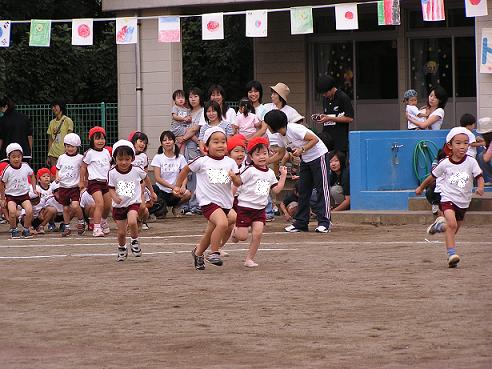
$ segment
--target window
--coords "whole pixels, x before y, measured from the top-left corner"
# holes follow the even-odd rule
[[[475,57],[475,43],[473,37],[455,37],[455,70],[456,86],[455,97],[476,97],[476,80]]]

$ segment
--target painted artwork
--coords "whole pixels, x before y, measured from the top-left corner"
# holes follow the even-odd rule
[[[168,43],[179,42],[181,41],[180,22],[180,18],[176,16],[166,16],[164,17],[159,17],[158,22],[158,41],[164,43]]]
[[[72,19],[72,45],[81,46],[89,46],[93,45],[93,19]]]
[[[0,47],[9,47],[10,45],[10,34],[11,22],[9,21],[0,21]]]
[[[313,20],[312,7],[300,7],[296,8],[290,8],[291,28],[291,35],[300,34],[308,34],[313,33]]]
[[[358,18],[357,3],[349,3],[347,4],[339,4],[335,5],[335,9],[336,29],[339,30],[347,30],[358,29]]]
[[[466,17],[471,17],[484,16],[488,15],[487,2],[487,0],[465,0],[465,3]]]
[[[482,31],[482,38],[480,59],[480,73],[492,73],[492,28],[483,28]]]
[[[51,20],[31,20],[29,46],[38,47],[50,47],[51,25]]]
[[[400,5],[399,0],[382,0],[377,2],[378,10],[378,26],[389,25],[400,25]]]
[[[202,15],[202,40],[220,40],[224,39],[224,30],[223,13],[213,13],[207,14]]]
[[[267,10],[258,10],[254,11],[246,11],[246,37],[267,37],[267,24],[268,14]]]
[[[422,11],[423,15],[423,21],[441,21],[445,20],[444,0],[421,0]]]
[[[138,32],[137,17],[131,17],[129,18],[116,18],[116,44],[134,44],[138,42]]]

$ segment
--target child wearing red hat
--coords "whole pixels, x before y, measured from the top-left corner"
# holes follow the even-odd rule
[[[249,267],[254,267],[259,266],[254,260],[261,241],[264,226],[266,219],[265,208],[268,202],[268,197],[271,189],[274,193],[278,194],[284,188],[287,172],[286,166],[279,167],[280,174],[280,180],[277,179],[273,170],[268,168],[268,161],[269,157],[268,146],[268,139],[261,137],[257,137],[250,140],[247,147],[250,156],[252,160],[252,164],[244,169],[240,175],[241,179],[241,185],[238,189],[238,199],[236,225],[232,238],[234,242],[248,239],[248,228],[251,227],[252,236],[250,246],[244,262],[244,266]]]
[[[51,178],[50,168],[41,168],[36,172],[37,181],[36,190],[39,195],[39,203],[33,205],[33,214],[32,229],[38,234],[44,234],[45,230],[44,227],[50,222],[54,221],[57,211],[55,207],[51,206],[47,201],[54,196],[50,188]]]

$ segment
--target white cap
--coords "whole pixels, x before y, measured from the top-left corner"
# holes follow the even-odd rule
[[[17,143],[10,143],[6,148],[6,153],[7,157],[14,151],[21,151],[19,152],[23,153],[23,150],[21,146]]]
[[[225,130],[220,127],[216,126],[215,126],[206,130],[204,134],[203,141],[204,143],[208,143],[207,142],[212,135],[217,132],[221,132],[222,133],[226,136]]]
[[[453,127],[449,132],[446,137],[446,143],[449,143],[456,135],[460,134],[464,134],[468,136],[470,139],[470,132],[467,128],[463,127]]]
[[[492,132],[492,118],[488,117],[484,117],[478,120],[476,129],[477,133],[482,134],[488,133]]]
[[[81,145],[81,140],[79,136],[77,134],[73,133],[68,133],[64,138],[64,144],[67,144],[76,147],[80,147]]]
[[[119,139],[113,146],[113,151],[112,149],[113,155],[118,147],[126,146],[132,149],[133,155],[135,155],[135,150],[133,145],[130,141],[122,139]]]
[[[299,122],[300,120],[304,120],[305,118],[305,117],[299,114],[296,114],[291,120],[290,122],[295,123]]]

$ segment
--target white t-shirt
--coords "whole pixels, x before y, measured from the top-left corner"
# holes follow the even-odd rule
[[[296,109],[295,109],[288,105],[283,106],[285,107],[279,109],[286,114],[288,122],[292,122],[295,117],[299,116],[299,114]],[[271,133],[267,128],[267,133],[270,145],[275,145],[279,146],[280,135],[276,133]],[[276,105],[272,103],[269,103],[264,105],[264,111],[262,120],[264,120],[264,117],[269,111],[277,109]]]
[[[231,209],[233,204],[232,183],[229,174],[230,169],[237,174],[238,170],[236,162],[232,159],[226,156],[220,159],[208,156],[204,156],[196,159],[188,164],[191,171],[196,173],[197,179],[196,192],[196,196],[200,206],[204,206],[213,203],[225,209]]]
[[[231,124],[235,121],[236,117],[236,112],[233,108],[229,108],[226,113],[225,118],[223,116],[219,118],[228,123]],[[202,126],[206,124],[205,116],[206,112],[204,111],[200,118],[199,125]]]
[[[87,164],[88,174],[88,180],[95,180],[107,182],[108,175],[111,165],[111,156],[109,152],[105,147],[100,151],[99,151],[92,149],[87,150],[83,158],[83,162]]]
[[[38,184],[36,185],[36,189],[40,195],[41,199],[47,199],[53,196],[51,186],[48,187],[48,189],[45,189]]]
[[[149,160],[147,154],[143,152],[142,153],[136,154],[135,157],[134,162],[133,160],[132,165],[141,167],[142,169],[146,170],[149,164]]]
[[[248,138],[254,135],[261,124],[260,121],[256,115],[250,112],[246,117],[243,113],[238,114],[233,125],[238,127],[238,133],[243,135]]]
[[[418,117],[418,115],[421,111],[415,106],[411,105],[406,105],[406,113],[411,116],[412,116],[412,118],[420,122],[424,122],[426,118],[422,117]],[[412,130],[419,127],[411,122],[409,119],[407,122],[407,129]]]
[[[146,176],[145,172],[142,168],[132,165],[128,173],[121,173],[116,167],[111,168],[108,174],[108,186],[116,191],[116,193],[122,200],[120,204],[116,204],[113,200],[111,205],[115,208],[125,208],[134,204],[142,204],[142,188],[141,184]]]
[[[469,146],[466,154],[474,158],[476,158],[477,154],[477,149],[476,147],[472,147],[471,144],[476,142],[476,136],[471,131],[467,130],[467,134],[469,138]]]
[[[46,203],[46,198],[41,197],[39,203],[36,205],[32,205],[33,213],[33,219],[35,219],[39,217],[41,211],[47,206]]]
[[[29,193],[32,187],[28,180],[31,175],[33,175],[33,171],[30,166],[26,163],[21,163],[20,168],[15,168],[9,165],[5,168],[3,173],[1,179],[5,184],[5,194],[12,196],[21,196]]]
[[[441,194],[441,202],[451,201],[457,206],[461,208],[468,208],[472,198],[473,182],[474,179],[482,174],[482,171],[476,159],[466,155],[461,162],[453,162],[451,158],[448,157],[440,161],[438,165],[432,170],[432,175],[437,178],[442,177],[443,179],[440,186]]]
[[[222,120],[217,126],[225,130],[226,136],[231,136],[233,135],[233,131],[232,126],[229,122]],[[203,140],[204,135],[207,130],[212,127],[215,127],[206,122],[204,125],[201,125],[199,133],[199,140]]]
[[[62,154],[58,159],[56,166],[60,182],[60,187],[67,188],[71,188],[78,187],[80,182],[80,169],[82,162],[83,157],[80,153],[72,156],[66,154]]]
[[[62,205],[58,202],[54,196],[55,191],[59,190],[60,184],[55,181],[52,181],[50,185],[50,190],[52,194],[52,196],[47,198],[46,203],[47,206],[51,206],[55,208],[58,214],[63,213],[63,205]]]
[[[430,128],[432,130],[440,130],[443,123],[444,116],[445,114],[443,109],[442,108],[438,108],[430,114],[428,118],[432,117],[433,116],[438,116],[439,118],[436,122],[431,125]]]
[[[89,193],[88,191],[84,191],[81,193],[80,200],[80,206],[81,208],[85,208],[87,207],[95,204],[95,202],[93,198]]]
[[[302,147],[308,142],[304,138],[308,132],[314,134],[311,130],[300,124],[292,123],[287,124],[286,136],[280,136],[279,146],[285,148],[289,147],[293,149]],[[316,145],[302,154],[301,159],[307,163],[312,161],[322,156],[328,152],[326,147],[322,140],[318,136],[318,141]]]
[[[183,155],[169,157],[163,153],[155,155],[151,163],[151,166],[160,168],[160,178],[169,183],[173,185],[175,184],[180,171],[187,165],[186,160]],[[156,181],[158,188],[165,192],[170,193],[172,192],[172,189],[164,186]]]
[[[264,169],[252,165],[245,168],[241,175],[240,174],[242,183],[238,190],[238,206],[256,209],[261,209],[265,208],[268,202],[268,198],[271,188],[276,185],[278,181],[273,170],[268,168]]]

